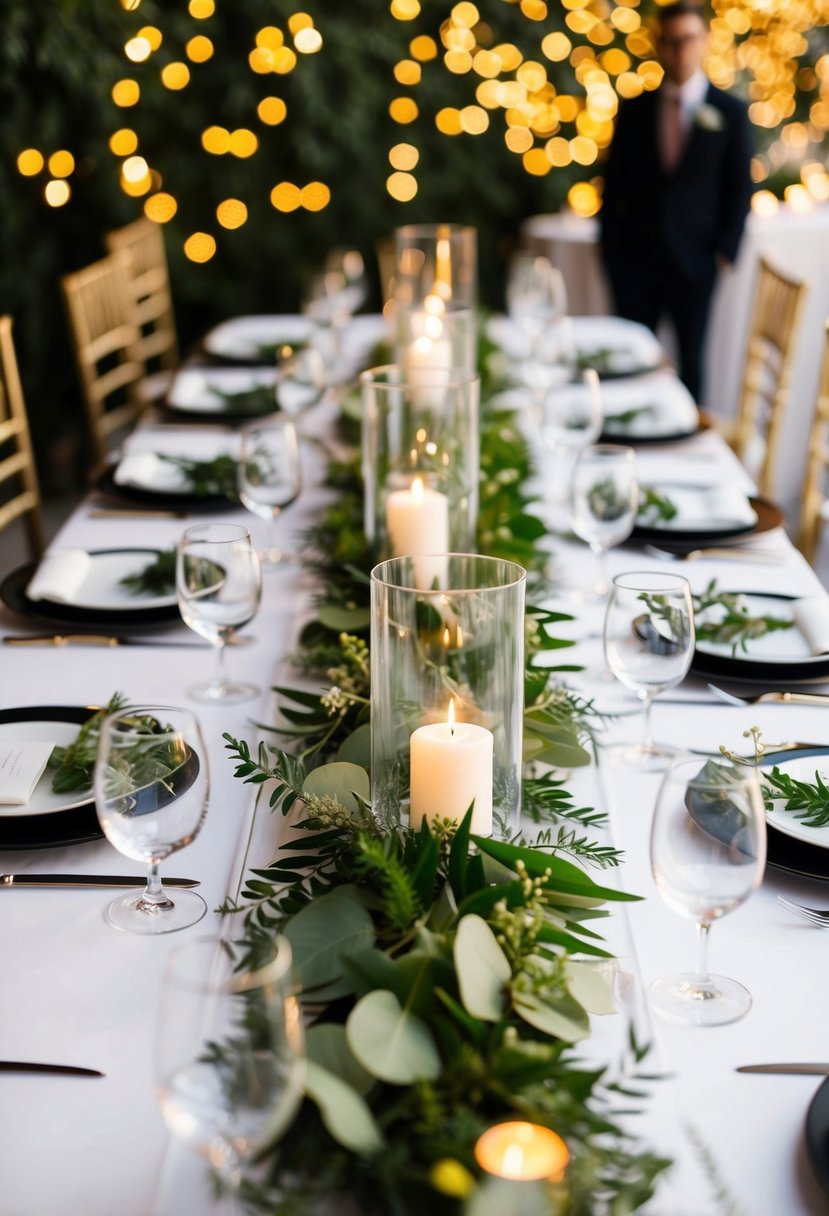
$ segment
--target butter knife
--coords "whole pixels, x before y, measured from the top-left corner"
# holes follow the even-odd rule
[[[743,1073],[785,1074],[798,1075],[820,1075],[829,1076],[829,1063],[769,1063],[738,1066],[736,1071]]]
[[[42,887],[68,887],[75,886],[93,888],[97,887],[142,888],[146,883],[146,875],[98,875],[24,873],[20,874],[0,874],[0,888],[7,887],[33,886]],[[201,881],[162,875],[162,886],[190,888],[200,885]]]
[[[16,1072],[62,1074],[91,1077],[104,1077],[103,1073],[97,1070],[85,1068],[79,1066],[23,1062],[7,1061],[0,1061],[0,1072]]]

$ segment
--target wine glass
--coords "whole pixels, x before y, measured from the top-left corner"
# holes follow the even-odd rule
[[[677,750],[653,743],[651,724],[651,706],[655,696],[682,681],[687,673],[693,656],[695,639],[693,603],[688,579],[672,573],[650,572],[631,572],[617,575],[613,580],[606,611],[604,629],[604,651],[608,667],[615,677],[643,701],[643,742],[638,745],[613,745],[607,749],[621,761],[649,771],[663,770]]]
[[[260,553],[263,571],[275,570],[284,555],[276,543],[276,528],[277,520],[283,509],[295,501],[301,489],[301,471],[298,435],[295,425],[286,419],[264,424],[247,425],[242,431],[241,454],[237,470],[239,498],[248,510],[268,521],[269,529],[267,546]]]
[[[179,610],[186,624],[218,649],[217,673],[212,681],[199,683],[187,691],[197,701],[220,705],[239,703],[258,695],[260,690],[253,685],[229,682],[224,677],[224,652],[226,644],[236,630],[250,621],[258,610],[261,594],[261,564],[248,530],[240,525],[209,523],[188,528],[178,545],[176,579]]]
[[[638,507],[638,487],[636,475],[635,453],[632,448],[614,445],[601,444],[589,446],[582,451],[574,464],[570,493],[570,526],[577,536],[588,543],[597,560],[600,575],[592,593],[601,598],[607,594],[608,586],[605,571],[605,554],[608,549],[626,539],[632,531]]]
[[[368,294],[368,285],[364,260],[359,250],[345,247],[335,247],[329,251],[326,257],[324,269],[327,283],[334,288],[340,298],[340,306],[351,317],[364,303]]]
[[[186,928],[205,916],[206,902],[192,890],[176,888],[175,901],[159,879],[159,866],[163,859],[194,841],[206,816],[209,791],[208,757],[198,721],[190,710],[171,707],[141,706],[126,708],[105,718],[100,730],[94,777],[95,804],[100,825],[110,844],[122,854],[149,867],[145,891],[133,891],[116,899],[107,909],[106,918],[115,928],[134,933],[161,934]]]
[[[305,412],[320,401],[328,386],[329,380],[323,353],[314,345],[309,344],[298,348],[287,346],[280,349],[277,356],[277,376],[274,389],[276,404],[286,414],[295,416]]]
[[[675,762],[664,778],[656,802],[650,845],[652,871],[660,895],[673,910],[698,923],[699,953],[696,972],[676,974],[656,981],[649,988],[648,999],[654,1007],[675,1021],[698,1026],[720,1025],[740,1019],[751,1007],[751,995],[742,985],[730,978],[709,974],[707,960],[708,935],[711,923],[740,905],[761,882],[766,858],[766,827],[762,794],[756,772],[749,767],[685,756]]]
[[[552,488],[551,497],[560,503],[567,502],[574,463],[580,451],[597,441],[603,425],[603,408],[599,377],[593,369],[587,369],[577,381],[548,389],[542,396],[539,428],[543,446],[555,461],[554,475],[545,483]]]
[[[555,319],[565,316],[567,309],[566,286],[561,272],[551,264],[548,258],[529,251],[517,251],[510,260],[505,296],[508,315],[514,320],[529,338],[532,346],[548,326]]]
[[[234,1194],[241,1182],[243,1170],[285,1131],[301,1103],[305,1074],[305,1057],[302,1019],[291,968],[291,948],[286,938],[276,937],[265,959],[253,968],[234,961],[228,942],[215,937],[193,939],[170,953],[164,975],[156,1036],[156,1075],[161,1111],[170,1130],[211,1165],[227,1188],[230,1208],[235,1211]]]

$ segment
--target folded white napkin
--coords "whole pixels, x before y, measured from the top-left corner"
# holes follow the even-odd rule
[[[696,406],[688,390],[671,372],[657,372],[616,380],[606,381],[601,387],[605,421],[612,424],[617,416],[632,410],[643,410],[624,425],[624,431],[632,436],[641,435],[653,436],[665,432],[694,431],[699,420]]]
[[[33,791],[45,769],[55,743],[42,741],[5,741],[0,746],[0,805],[25,805],[30,801]]]
[[[793,615],[795,622],[814,656],[829,653],[829,597],[821,596],[803,598],[796,601],[793,606]]]
[[[161,459],[155,452],[141,451],[127,452],[118,464],[114,474],[114,480],[116,484],[169,493],[184,492],[188,487],[187,480],[175,464]]]
[[[666,496],[676,507],[677,513],[671,520],[661,521],[659,526],[668,529],[686,531],[695,529],[715,531],[720,528],[744,526],[748,529],[757,522],[757,515],[743,491],[733,485],[718,485],[704,486],[665,483],[660,480],[656,486],[657,491]],[[647,484],[647,479],[643,477],[643,483]]]
[[[85,550],[79,549],[52,550],[42,559],[34,576],[28,584],[26,595],[29,600],[47,600],[59,603],[71,603],[88,575],[91,563],[89,555]]]

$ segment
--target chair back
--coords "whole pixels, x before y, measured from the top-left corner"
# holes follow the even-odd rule
[[[45,550],[39,487],[28,421],[12,336],[12,322],[10,317],[3,315],[0,319],[0,532],[17,519],[23,518],[32,558],[38,559]]]
[[[62,285],[87,416],[90,438],[95,460],[99,462],[105,459],[114,433],[133,425],[147,404],[140,392],[140,385],[145,373],[140,344],[141,333],[135,319],[129,283],[129,259],[127,253],[112,254],[62,279]]]
[[[809,562],[813,564],[827,508],[827,495],[825,491],[826,473],[829,468],[829,322],[827,320],[818,390],[809,441],[806,471],[803,490],[800,529],[798,546]]]
[[[776,452],[783,416],[788,399],[794,348],[807,287],[805,283],[787,278],[761,256],[755,288],[755,301],[747,343],[745,363],[733,446],[740,459],[750,465],[749,455],[760,446],[762,451],[757,478],[760,495],[773,494]]]
[[[178,342],[170,287],[168,261],[161,226],[145,218],[141,218],[123,227],[109,232],[105,235],[105,245],[109,253],[125,253],[129,260],[128,273],[129,289],[135,305],[135,316],[141,332],[139,346],[140,355],[148,368],[155,360],[160,368],[172,371],[179,365]]]

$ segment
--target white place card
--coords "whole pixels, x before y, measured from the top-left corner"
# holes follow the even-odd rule
[[[4,741],[0,745],[0,805],[27,805],[37,784],[45,769],[50,756],[55,746],[55,742],[39,741]]]

